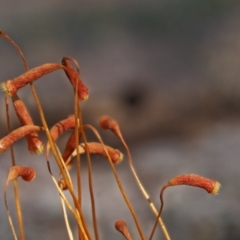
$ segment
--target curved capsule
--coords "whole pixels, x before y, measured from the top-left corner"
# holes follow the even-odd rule
[[[4,152],[10,146],[16,141],[25,136],[31,133],[36,132],[44,129],[43,128],[43,127],[32,125],[25,125],[27,126],[23,126],[14,130],[6,136],[0,140],[0,153]]]
[[[118,149],[115,149],[109,146],[105,145],[104,146],[100,143],[96,142],[88,142],[87,145],[87,147],[84,143],[78,146],[80,147],[79,154],[84,153],[88,150],[90,154],[98,154],[103,156],[107,158],[108,157],[106,152],[107,150],[108,153],[113,163],[116,164],[120,163],[123,159],[124,156],[123,155]],[[76,156],[77,152],[76,149],[72,155],[72,157]],[[104,150],[106,149],[106,151]]]
[[[50,130],[50,134],[54,142],[55,142],[62,133],[69,129],[71,129],[75,128],[75,117],[76,116],[72,115],[67,118],[60,121],[53,126]],[[46,157],[48,160],[50,145],[48,140],[46,147]]]
[[[32,125],[34,124],[32,119],[23,101],[16,95],[15,94],[12,98],[13,105],[16,113],[22,126],[28,125]],[[31,153],[38,154],[42,153],[44,149],[44,146],[37,133],[38,132],[33,132],[27,135],[26,136],[26,137],[28,144],[28,148]]]
[[[76,89],[76,85],[78,82],[78,96],[79,100],[83,101],[87,100],[89,95],[88,90],[88,89],[84,84],[79,75],[71,65],[68,61],[74,61],[75,63],[74,59],[66,57],[65,56],[62,60],[62,64],[66,67],[64,70],[66,74],[74,89],[75,91]]]
[[[214,180],[207,178],[194,174],[186,174],[184,175],[180,175],[175,177],[168,181],[168,182],[166,185],[167,187],[172,186],[181,185],[185,185],[197,187],[205,189],[208,193],[215,195],[219,192],[221,185],[220,183],[215,180]]]
[[[19,89],[25,86],[30,83],[31,83],[45,75],[59,69],[63,69],[65,68],[63,65],[55,63],[47,63],[32,69],[17,77],[11,80],[8,80],[2,83],[1,82],[1,87],[3,91],[4,91],[6,95],[11,97],[12,96],[16,94]]]
[[[30,181],[34,180],[35,176],[36,176],[36,172],[35,171],[32,167],[28,167],[15,165],[15,166],[10,167],[7,178],[6,182],[6,186],[12,181],[18,177],[20,177],[21,176],[24,181]]]

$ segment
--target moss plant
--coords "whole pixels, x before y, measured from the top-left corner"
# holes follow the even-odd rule
[[[19,76],[1,83],[1,87],[5,95],[6,114],[9,134],[1,138],[0,143],[0,152],[5,152],[9,147],[11,154],[12,166],[9,170],[4,192],[5,203],[9,222],[15,240],[19,239],[24,240],[25,235],[22,217],[22,212],[19,197],[19,189],[16,178],[20,176],[26,181],[34,180],[37,170],[30,167],[22,166],[17,166],[12,146],[19,138],[26,137],[28,144],[28,148],[31,153],[40,154],[44,151],[45,145],[47,169],[52,179],[58,193],[62,206],[63,218],[64,218],[69,239],[73,239],[73,236],[67,214],[67,208],[73,216],[78,226],[78,238],[84,240],[99,239],[97,219],[96,214],[94,193],[93,189],[91,159],[92,154],[99,154],[107,158],[119,189],[132,216],[141,240],[147,239],[132,205],[125,191],[116,169],[116,165],[122,161],[124,155],[118,149],[114,149],[110,146],[105,145],[97,130],[91,125],[82,123],[81,102],[87,100],[88,96],[88,89],[80,77],[79,65],[77,61],[70,57],[63,57],[62,63],[46,63],[29,70],[27,64],[26,60],[21,50],[18,46],[7,34],[0,30],[0,36],[6,39],[15,47],[23,61],[25,71]],[[74,96],[74,113],[65,119],[60,120],[50,130],[46,121],[38,95],[34,87],[33,82],[41,79],[41,77],[55,70],[64,70],[65,74],[73,88]],[[215,194],[219,191],[220,183],[197,175],[191,174],[178,176],[170,180],[167,184],[163,186],[160,196],[161,207],[158,212],[141,182],[135,170],[129,148],[123,137],[118,122],[108,116],[103,116],[99,121],[100,126],[104,129],[109,130],[118,138],[125,148],[130,168],[135,179],[144,197],[147,201],[150,208],[157,218],[155,223],[149,239],[153,238],[155,229],[158,223],[162,230],[165,239],[170,240],[170,236],[161,218],[161,214],[163,206],[163,192],[167,187],[183,184],[203,188],[210,193]],[[88,167],[88,184],[91,200],[93,235],[89,229],[91,227],[86,224],[86,216],[82,209],[82,203],[81,158],[82,153],[86,155]],[[41,121],[41,126],[34,125],[31,117],[23,101],[17,96],[17,92],[27,85],[30,85],[32,93],[34,97]],[[19,234],[14,228],[7,202],[7,188],[11,180],[14,182],[14,195],[19,228]],[[10,126],[9,105],[9,99],[10,97],[17,116],[22,126],[19,128],[12,130]],[[124,220],[116,220],[115,226],[116,230],[122,234],[125,239],[131,240],[130,230]],[[69,129],[73,132],[66,144],[62,154],[56,143],[57,138],[64,132]],[[76,168],[77,176],[77,190],[74,190],[71,176],[72,160],[75,156],[77,159],[77,164]],[[59,176],[54,176],[51,169],[51,165],[48,157],[51,150],[59,170]],[[89,143],[84,132],[88,129],[95,134],[97,141]],[[37,133],[39,131],[44,131],[48,140],[46,144],[41,141]],[[71,203],[66,197],[66,192],[68,191],[73,201]]]

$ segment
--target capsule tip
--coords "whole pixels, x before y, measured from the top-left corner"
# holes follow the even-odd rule
[[[216,181],[215,185],[213,189],[213,190],[209,193],[215,195],[219,193],[221,186],[221,184],[220,183]]]

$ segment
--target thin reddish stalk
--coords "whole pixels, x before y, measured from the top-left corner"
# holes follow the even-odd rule
[[[140,180],[134,167],[130,151],[123,137],[119,126],[117,122],[113,119],[108,116],[104,116],[102,117],[101,117],[99,122],[101,127],[104,129],[108,129],[114,133],[119,139],[121,141],[127,152],[129,164],[130,168],[137,183],[143,195],[149,204],[150,207],[153,212],[156,216],[158,216],[158,212],[155,206]],[[164,223],[162,219],[159,216],[158,220],[166,240],[171,240],[170,236]]]
[[[101,137],[97,131],[94,127],[88,124],[87,124],[83,126],[84,130],[86,128],[88,128],[94,133],[98,140],[103,146],[105,150],[106,155],[108,156],[108,160],[109,162],[115,178],[122,195],[131,213],[137,228],[140,236],[142,240],[144,240],[146,239],[142,230],[142,228],[140,224],[136,214],[133,208],[131,203],[128,198],[122,185],[119,177],[115,168],[114,164],[113,164],[111,159],[106,148],[104,147],[105,145]]]
[[[23,221],[21,205],[19,193],[18,181],[15,178],[13,185],[14,183],[14,197],[16,209],[18,223],[20,235],[20,239],[23,240],[25,239],[24,225]],[[9,113],[9,109],[8,100],[6,96],[5,98],[5,103],[6,111],[7,123],[8,131],[10,134],[11,130],[10,117]],[[11,162],[12,166],[15,166],[16,164],[13,146],[11,144],[10,148]],[[6,197],[5,199],[5,203],[8,214],[10,214],[8,208],[6,200]],[[12,226],[13,236],[15,232],[13,227]],[[12,224],[11,222],[11,218],[9,218],[10,225]]]

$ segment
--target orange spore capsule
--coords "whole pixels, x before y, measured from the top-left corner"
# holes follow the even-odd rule
[[[8,80],[2,83],[1,82],[1,87],[7,96],[12,96],[16,94],[19,89],[25,86],[30,83],[31,83],[45,75],[54,71],[58,69],[62,69],[65,67],[60,64],[54,63],[47,63],[32,69],[17,77],[11,80]]]
[[[54,142],[55,141],[56,141],[61,134],[66,131],[66,130],[75,128],[75,117],[76,116],[72,115],[67,118],[60,121],[53,126],[50,130],[50,134]],[[49,142],[47,142],[46,151],[46,156],[48,160],[48,158],[50,146]]]
[[[88,149],[90,154],[97,154],[101,155],[105,157],[107,157],[106,153],[102,144],[95,142],[89,142],[88,144],[87,142]],[[113,163],[116,164],[120,163],[123,159],[123,154],[117,149],[115,149],[109,146],[105,145],[105,147]],[[81,144],[85,151],[87,151],[87,146],[86,148],[85,144]]]
[[[70,156],[76,148],[76,135],[74,130],[73,132],[70,136],[66,144],[65,150],[64,151],[62,155],[63,160],[66,162]]]
[[[121,220],[116,221],[115,224],[115,229],[121,233],[125,238],[125,239],[129,240],[133,239],[131,237],[125,221],[120,219]]]
[[[111,131],[115,134],[120,138],[122,138],[122,137],[119,125],[118,125],[117,121],[108,116],[102,116],[99,121],[100,126],[104,129],[107,129]]]
[[[221,184],[215,180],[214,180],[207,178],[194,174],[186,174],[184,175],[179,175],[169,180],[162,188],[160,192],[160,198],[161,206],[157,217],[149,238],[149,240],[152,240],[155,230],[157,226],[158,220],[161,215],[163,208],[164,205],[163,196],[165,189],[171,186],[185,185],[190,186],[197,187],[205,189],[208,193],[215,195],[218,193],[221,186]]]
[[[6,149],[16,141],[25,136],[31,133],[36,132],[44,129],[41,127],[33,125],[27,125],[16,129],[0,140],[0,153],[1,153],[7,150]]]
[[[69,58],[66,58],[66,57],[62,59],[62,63],[66,68],[64,70],[66,74],[74,89],[75,91],[76,89],[76,85],[78,81],[78,96],[79,100],[83,101],[87,100],[89,95],[88,90],[88,89],[84,84],[79,75],[71,65],[68,61],[69,61]]]
[[[23,101],[16,95],[15,94],[12,98],[14,108],[22,126],[29,125],[33,125],[33,122],[31,117]],[[37,133],[38,132],[34,132],[26,135],[26,137],[28,144],[28,148],[31,153],[38,154],[42,153],[44,149],[44,146]]]
[[[31,181],[35,178],[36,174],[34,169],[32,167],[18,166],[12,166],[9,170],[7,179],[6,184],[7,186],[9,182],[15,179],[20,176],[21,176],[23,180],[27,181]]]
[[[214,180],[210,179],[194,174],[187,174],[185,175],[180,175],[175,177],[168,181],[167,185],[166,186],[186,185],[190,186],[199,187],[204,189],[209,193],[214,195],[217,194],[221,186],[222,185],[218,182]]]

